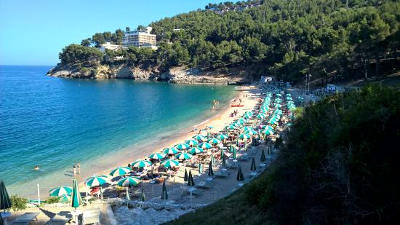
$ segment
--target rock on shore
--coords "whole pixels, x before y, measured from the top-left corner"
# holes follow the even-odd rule
[[[223,74],[215,72],[206,72],[195,69],[188,69],[184,67],[174,67],[165,72],[161,72],[156,69],[152,68],[146,70],[138,67],[129,66],[125,64],[115,66],[111,66],[98,64],[87,66],[77,65],[58,65],[50,70],[47,75],[51,76],[65,78],[94,79],[126,79],[141,80],[164,81],[180,84],[221,84],[223,85],[249,83],[250,81],[244,76],[228,74]]]

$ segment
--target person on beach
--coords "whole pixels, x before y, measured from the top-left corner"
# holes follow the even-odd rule
[[[34,170],[39,171],[37,170],[41,170],[40,169],[39,165],[35,165],[34,168]]]
[[[77,174],[80,175],[80,164],[78,163],[76,164]]]

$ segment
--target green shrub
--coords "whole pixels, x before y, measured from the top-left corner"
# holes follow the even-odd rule
[[[48,199],[47,200],[46,202],[49,204],[58,203],[60,202],[60,197],[51,197]]]
[[[26,205],[28,202],[28,200],[26,198],[20,197],[16,195],[12,195],[11,198],[11,208],[14,212],[17,211],[26,209]]]

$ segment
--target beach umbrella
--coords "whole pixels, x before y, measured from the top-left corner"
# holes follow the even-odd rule
[[[92,187],[100,186],[106,183],[107,183],[107,179],[106,176],[92,176],[88,178],[87,178],[85,182],[86,185],[91,188]]]
[[[259,133],[257,131],[253,130],[252,130],[245,131],[245,134],[252,135],[256,135]]]
[[[234,124],[232,124],[228,126],[225,128],[228,130],[233,130],[237,129],[237,126]]]
[[[188,186],[194,186],[195,184],[194,185],[194,180],[190,169],[188,179]]]
[[[207,138],[203,135],[199,135],[201,134],[193,136],[194,139],[201,142],[207,141]]]
[[[243,133],[239,135],[239,139],[243,140],[246,139],[250,139],[251,137],[249,134]]]
[[[203,166],[200,162],[198,166],[199,171],[198,169],[199,174],[202,174],[203,172]]]
[[[183,160],[187,160],[192,158],[192,155],[188,153],[184,152],[182,152],[178,153],[176,156],[175,154],[176,159]]]
[[[255,159],[256,158],[252,157],[251,167],[250,170],[252,171],[256,171],[256,168]]]
[[[76,180],[74,177],[73,182],[72,199],[71,204],[74,209],[75,207],[75,210],[80,206],[82,201],[80,193],[78,189],[78,185]]]
[[[260,114],[257,115],[257,118],[260,119],[264,119],[265,118],[265,114],[260,113]]]
[[[169,168],[179,166],[179,162],[175,160],[170,159],[166,159],[168,160],[165,160],[162,162],[161,163],[164,167]]]
[[[163,153],[166,154],[173,155],[179,153],[179,150],[177,148],[173,147],[169,148],[165,148],[163,149]]]
[[[220,160],[222,160],[224,156],[224,151],[225,150],[221,149],[220,154]]]
[[[150,161],[146,160],[138,160],[134,162],[131,165],[135,168],[144,168],[144,167],[152,165],[152,163]]]
[[[264,151],[265,150],[260,150],[262,151],[261,154],[260,160],[261,162],[265,162],[266,161],[266,157]]]
[[[273,135],[274,134],[273,131],[272,126],[271,129],[269,128],[264,129],[262,132],[264,134],[269,135]]]
[[[253,115],[253,113],[249,111],[248,111],[244,113],[244,117],[249,118],[251,118]]]
[[[221,134],[217,135],[217,137],[219,140],[223,140],[228,139],[228,136],[224,134]]]
[[[141,181],[141,180],[135,177],[127,177],[123,178],[118,181],[118,185],[122,187],[130,187],[137,186]]]
[[[186,169],[185,167],[184,180],[184,181],[188,181],[188,174]]]
[[[243,181],[244,179],[244,178],[240,164],[239,166],[237,176],[237,180],[239,181]]]
[[[208,171],[208,176],[214,176],[214,173],[212,167],[212,162],[210,159]]]
[[[120,176],[128,174],[131,170],[129,167],[119,167],[115,169],[110,172],[110,175],[113,176]]]
[[[161,199],[163,200],[167,200],[168,199],[168,195],[165,183],[165,179],[164,179],[162,188]]]
[[[176,145],[176,148],[180,150],[185,150],[191,147],[187,144],[183,143]]]
[[[232,145],[229,146],[229,151],[231,152],[235,151],[233,150],[237,148]]]
[[[149,156],[150,159],[159,160],[163,159],[165,156],[165,154],[161,153],[154,153]]]
[[[53,197],[60,197],[64,195],[69,196],[70,196],[72,192],[72,188],[67,186],[61,186],[54,188],[49,191],[50,196]]]
[[[220,140],[216,138],[212,138],[209,142],[210,144],[215,145],[219,144],[221,141]]]
[[[190,149],[189,152],[191,154],[196,154],[204,152],[204,150],[200,148],[194,147]]]
[[[197,146],[199,144],[197,140],[187,140],[186,143],[188,145],[194,147],[192,146]]]
[[[8,193],[3,181],[1,179],[0,184],[0,209],[4,210],[10,208],[11,208],[11,201],[9,197]],[[1,219],[1,215],[0,217]]]
[[[198,147],[204,149],[208,149],[212,148],[212,145],[211,144],[207,142],[205,142],[201,143]]]
[[[233,158],[235,161],[237,157],[237,153],[236,148],[233,148]]]
[[[225,168],[226,168],[226,157],[224,154],[222,157],[222,167]]]

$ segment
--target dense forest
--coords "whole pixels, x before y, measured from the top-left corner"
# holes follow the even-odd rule
[[[392,89],[376,86],[370,86],[358,91],[331,96],[315,104],[305,108],[294,123],[285,144],[281,143],[279,156],[262,175],[234,194],[214,204],[184,216],[171,224],[238,224],[313,225],[324,225],[328,224],[343,225],[384,225],[400,223],[400,184],[397,173],[400,169],[400,165],[397,161],[400,156],[398,141],[400,137],[400,89]]]
[[[68,45],[60,54],[61,64],[76,63],[88,64],[99,62],[106,64],[125,64],[147,68],[156,68],[161,71],[166,71],[171,67],[183,65],[204,70],[218,70],[225,71],[233,67],[249,68],[256,77],[262,75],[272,75],[285,80],[296,81],[303,80],[306,74],[311,74],[314,79],[321,78],[321,80],[361,77],[390,73],[399,68],[400,46],[400,2],[393,0],[280,0],[253,1],[207,5],[204,10],[199,10],[160,20],[149,24],[153,29],[152,33],[157,35],[158,50],[131,47],[125,50],[101,52],[94,48],[107,41],[120,44],[125,31],[120,29],[113,32],[96,33],[90,38],[83,40],[81,45]],[[124,56],[123,60],[113,60],[116,56]],[[139,30],[145,27],[139,26]],[[131,30],[128,26],[125,30]]]

